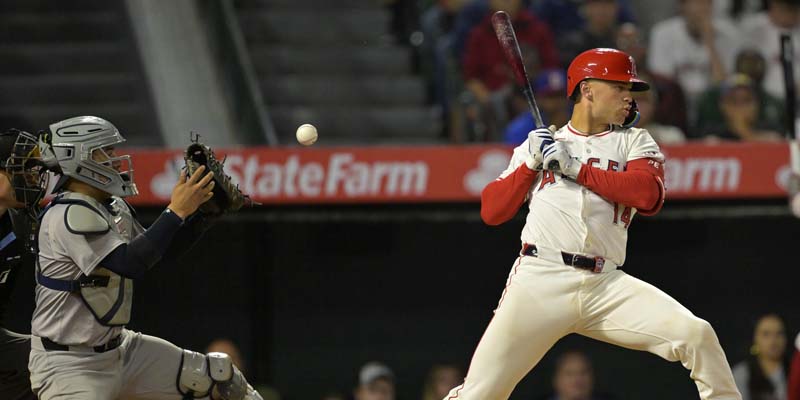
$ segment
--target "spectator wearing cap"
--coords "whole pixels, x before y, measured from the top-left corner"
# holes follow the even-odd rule
[[[733,62],[738,51],[740,39],[737,30],[729,19],[716,19],[712,17],[712,0],[680,0],[680,15],[656,24],[651,31],[651,40],[648,52],[648,67],[650,71],[673,79],[680,84],[687,98],[690,111],[694,110],[697,100],[701,93],[709,87],[725,79],[728,73],[733,70]]]
[[[753,82],[746,74],[734,74],[720,86],[720,95],[718,103],[718,109],[722,119],[721,124],[709,123],[702,125],[699,129],[706,138],[732,140],[750,141],[755,140],[780,140],[780,133],[782,120],[765,118],[761,117],[761,103],[758,92]]]
[[[554,68],[558,66],[558,56],[552,35],[546,25],[523,7],[522,0],[489,0],[491,12],[487,13],[478,25],[474,27],[470,33],[463,59],[462,70],[468,96],[465,100],[467,109],[466,114],[469,123],[485,128],[475,129],[475,140],[500,140],[498,132],[509,120],[508,104],[513,87],[513,74],[506,60],[491,23],[492,11],[504,10],[511,18],[517,38],[525,56],[531,57],[532,62],[527,62],[528,73],[535,76],[539,68]]]
[[[796,0],[770,0],[766,11],[745,18],[741,24],[741,37],[746,41],[746,45],[760,52],[766,61],[766,72],[763,84],[766,91],[771,95],[779,99],[784,99],[785,95],[783,72],[780,55],[780,45],[779,36],[784,33],[791,35],[795,57],[800,53],[800,3]],[[800,76],[800,66],[795,60],[794,67],[794,76]]]
[[[571,105],[566,96],[566,73],[562,70],[550,69],[542,72],[532,82],[534,94],[545,124],[560,127],[566,124],[571,113]],[[512,104],[517,116],[506,126],[504,133],[504,143],[516,146],[522,143],[528,137],[528,133],[536,128],[526,99],[519,91],[515,91],[515,95]]]
[[[576,30],[558,35],[557,39],[560,63],[567,66],[576,56],[586,50],[594,48],[615,48],[616,31],[618,27],[618,13],[619,7],[618,0],[584,0],[580,6],[581,13],[585,20],[583,27]]]
[[[384,364],[377,362],[369,362],[362,367],[359,373],[359,383],[354,392],[354,400],[395,400],[395,378],[394,374],[390,368]]]
[[[764,82],[766,71],[766,61],[760,51],[750,48],[743,48],[737,55],[734,68],[736,73],[742,73],[749,76],[759,88],[760,90],[764,90],[762,86]]]
[[[736,60],[736,73],[747,76],[755,90],[758,103],[758,120],[767,121],[775,122],[770,126],[778,131],[782,131],[780,123],[785,119],[785,109],[783,101],[772,96],[764,90],[760,83],[764,77],[765,68],[765,62],[761,54],[753,50],[744,49],[738,54]],[[701,135],[708,130],[720,126],[725,122],[719,104],[722,85],[715,85],[704,92],[697,104],[697,113],[698,119],[696,123],[697,129],[694,131]],[[728,81],[735,85],[742,78],[734,77]],[[746,80],[738,83],[747,84]]]

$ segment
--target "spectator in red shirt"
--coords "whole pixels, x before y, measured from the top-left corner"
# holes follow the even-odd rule
[[[546,68],[558,68],[558,56],[554,43],[553,36],[546,24],[541,21],[530,12],[523,8],[522,0],[490,0],[490,6],[491,10],[477,26],[470,31],[463,61],[463,74],[468,87],[480,100],[485,100],[491,92],[496,91],[511,83],[511,72],[505,60],[503,53],[491,24],[491,16],[495,11],[502,10],[507,12],[511,16],[516,34],[520,45],[528,44],[536,50],[540,66]],[[538,71],[528,71],[529,76],[535,76]]]
[[[479,24],[472,29],[469,35],[462,65],[465,84],[469,94],[481,111],[468,112],[471,119],[482,119],[489,127],[489,132],[497,132],[508,120],[508,101],[513,85],[513,75],[506,61],[491,24],[491,16],[495,11],[502,10],[507,12],[513,21],[514,29],[526,60],[529,76],[535,76],[541,68],[558,68],[558,54],[555,47],[553,37],[547,25],[523,7],[522,0],[489,0],[490,11]],[[485,134],[484,140],[495,140],[500,138]]]

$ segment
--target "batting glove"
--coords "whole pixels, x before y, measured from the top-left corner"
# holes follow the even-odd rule
[[[540,127],[528,133],[528,148],[530,156],[526,160],[526,165],[532,170],[542,170],[543,166],[543,160],[542,151],[546,145],[548,145],[554,142],[553,135],[556,129],[555,125],[551,125],[549,128]]]
[[[542,153],[544,168],[551,171],[560,171],[562,175],[574,180],[576,180],[582,165],[580,160],[571,156],[566,146],[563,142],[555,142],[545,146]]]

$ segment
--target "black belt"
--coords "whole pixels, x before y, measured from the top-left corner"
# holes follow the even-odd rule
[[[565,265],[572,266],[576,268],[587,270],[594,272],[601,272],[604,265],[604,258],[600,257],[588,257],[561,251],[562,260]],[[521,254],[527,256],[538,257],[538,250],[536,245],[524,243]]]
[[[55,351],[72,351],[76,347],[83,347],[88,348],[90,347],[84,346],[69,346],[60,344],[52,341],[46,338],[41,338],[42,345],[46,350]],[[106,344],[92,347],[91,348],[95,353],[102,353],[113,350],[120,346],[122,342],[121,336],[117,336],[117,337],[110,339]]]

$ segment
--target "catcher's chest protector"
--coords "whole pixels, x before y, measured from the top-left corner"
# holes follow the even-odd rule
[[[133,290],[133,281],[99,265],[90,275],[82,275],[76,280],[64,280],[49,278],[42,274],[37,261],[37,282],[51,289],[72,292],[78,294],[100,324],[107,326],[124,326],[130,321]],[[120,198],[114,197],[108,208],[91,197],[72,192],[67,192],[55,198],[51,204],[68,204],[65,217],[65,221],[75,233],[89,235],[102,235],[117,234],[128,244],[139,231],[139,227],[126,203]]]

